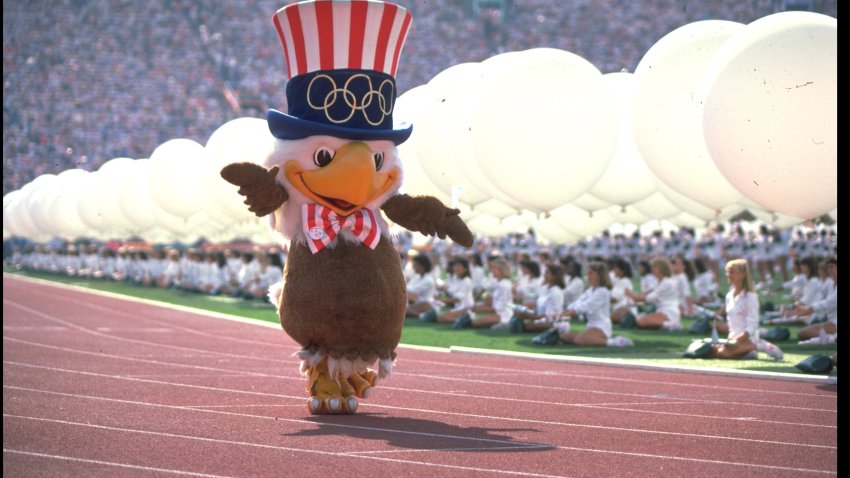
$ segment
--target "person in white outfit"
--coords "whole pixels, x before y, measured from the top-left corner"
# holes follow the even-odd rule
[[[428,256],[424,254],[417,254],[409,256],[412,267],[412,271],[408,278],[406,283],[408,303],[406,312],[406,316],[416,317],[424,313],[431,311],[435,314],[434,301],[436,294],[436,285],[434,280],[430,273],[432,268],[432,264]]]
[[[631,265],[625,260],[621,258],[613,258],[611,262],[613,274],[611,278],[611,299],[612,303],[611,320],[614,323],[618,323],[626,314],[630,313],[636,316],[638,312],[635,302],[625,295],[625,290],[633,288],[632,279],[632,272]]]
[[[511,267],[507,260],[502,257],[495,257],[489,260],[489,267],[495,284],[489,294],[489,300],[474,306],[473,313],[477,313],[475,317],[471,317],[471,326],[476,328],[489,327],[495,329],[507,328],[509,321],[513,315],[513,285],[511,280],[512,274]]]
[[[437,297],[437,300],[452,308],[450,310],[438,315],[437,322],[454,322],[460,317],[465,315],[469,318],[472,318],[467,315],[474,304],[473,291],[473,283],[471,278],[469,262],[465,259],[461,258],[455,258],[450,267],[452,271],[452,277],[447,286],[446,294]]]
[[[544,284],[537,298],[535,310],[530,310],[521,306],[515,308],[515,319],[510,319],[517,325],[512,325],[512,332],[527,332],[542,331],[551,327],[564,310],[564,272],[559,264],[550,264],[545,267],[544,278]]]
[[[698,305],[712,304],[718,302],[718,297],[717,293],[718,285],[715,280],[714,275],[703,258],[696,258],[692,261],[697,274],[693,282],[695,292],[695,296],[693,302]]]
[[[570,304],[579,298],[584,291],[585,285],[582,275],[582,271],[581,264],[577,261],[573,259],[563,260],[562,263],[565,272],[564,279],[564,304]]]
[[[269,288],[273,285],[280,283],[283,279],[283,269],[280,257],[278,254],[271,253],[267,251],[256,251],[257,267],[256,272],[247,292],[246,297],[251,297],[262,300],[265,299],[269,292]]]
[[[690,261],[682,254],[678,254],[672,259],[673,277],[676,281],[677,291],[679,295],[680,314],[690,316],[694,315],[693,300],[693,295],[691,289],[691,282],[695,279],[695,275],[693,267]]]
[[[636,294],[630,289],[626,289],[626,295],[636,302],[649,302],[655,306],[655,311],[640,315],[635,322],[638,328],[655,329],[663,328],[667,330],[678,330],[682,328],[681,321],[679,295],[676,283],[672,276],[672,265],[666,257],[656,256],[650,263],[652,271],[659,282],[657,287],[648,293]]]
[[[611,306],[611,290],[612,286],[606,263],[601,261],[589,262],[587,276],[588,287],[579,299],[567,306],[562,316],[570,318],[584,315],[587,319],[587,324],[584,331],[577,333],[569,330],[569,322],[556,324],[555,327],[560,333],[559,337],[561,341],[567,344],[590,346],[625,346],[634,345],[631,340],[622,336],[612,337]]]
[[[713,325],[717,328],[718,333],[727,332],[728,343],[716,343],[712,347],[711,357],[729,359],[744,358],[756,350],[764,352],[778,360],[782,360],[783,354],[779,348],[759,337],[759,300],[747,259],[735,259],[728,262],[726,266],[726,272],[730,288],[725,300],[725,306],[716,312],[717,317],[726,313],[726,327],[722,327],[714,321]]]
[[[808,306],[801,305],[791,312],[791,315],[799,316],[824,315],[828,318],[826,322],[812,324],[802,328],[798,332],[798,339],[802,341],[808,340],[825,335],[828,336],[837,336],[837,260],[834,256],[825,260],[829,276],[832,280],[832,287],[827,297]],[[835,341],[835,337],[822,337],[827,343]]]

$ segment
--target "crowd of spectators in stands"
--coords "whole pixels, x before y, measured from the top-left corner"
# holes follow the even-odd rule
[[[3,194],[9,193],[40,175],[78,167],[91,171],[115,157],[146,158],[161,143],[174,138],[188,138],[204,144],[215,129],[229,120],[244,116],[263,117],[269,106],[286,111],[284,55],[271,22],[271,14],[286,3],[279,0],[209,1],[175,0],[60,0],[52,2],[3,2]],[[540,47],[556,47],[581,55],[605,73],[634,69],[644,53],[661,37],[684,24],[705,19],[722,19],[747,23],[785,8],[782,1],[772,0],[692,2],[675,0],[645,2],[614,0],[504,0],[501,7],[476,9],[474,0],[396,0],[413,12],[414,24],[407,39],[397,78],[400,93],[425,83],[447,67],[464,62],[478,62],[501,52]],[[812,0],[811,10],[836,17],[836,0]]]

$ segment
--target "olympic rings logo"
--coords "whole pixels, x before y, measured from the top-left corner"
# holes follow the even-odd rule
[[[394,85],[392,80],[388,79],[383,80],[377,90],[374,89],[371,78],[365,74],[359,73],[348,78],[342,88],[338,87],[337,83],[331,76],[324,74],[317,75],[311,79],[307,89],[307,104],[316,111],[323,111],[327,120],[335,124],[347,123],[357,111],[361,111],[365,120],[372,126],[380,126],[386,117],[391,116],[393,109]],[[350,89],[352,82],[359,79],[366,79],[367,88],[362,98],[358,99],[356,93]],[[347,108],[347,115],[343,109],[343,117],[334,117],[331,109],[343,104],[337,102],[343,102]],[[318,84],[315,88],[324,92],[324,98],[317,104],[313,102],[313,87]],[[372,107],[374,102],[376,107]]]

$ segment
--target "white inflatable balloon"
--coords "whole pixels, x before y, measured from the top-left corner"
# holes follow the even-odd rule
[[[662,181],[683,195],[713,209],[719,209],[737,201],[741,195],[720,172],[708,152],[702,132],[701,114],[698,93],[713,56],[728,39],[746,27],[741,23],[719,20],[705,20],[687,24],[665,35],[648,50],[637,66],[634,76],[637,82],[632,111],[632,125],[636,143],[647,165]]]
[[[3,228],[13,236],[23,237],[23,232],[17,224],[16,216],[18,211],[17,206],[22,196],[22,190],[14,190],[3,196]]]
[[[486,85],[473,116],[471,125],[475,158],[489,179],[502,191],[518,201],[523,208],[543,212],[553,210],[589,190],[608,168],[616,145],[616,110],[598,69],[582,57],[566,51],[553,49],[530,50],[531,60],[521,62],[521,67],[510,69]]]
[[[172,214],[183,217],[188,217],[198,212],[201,208],[206,198],[202,184],[203,172],[206,161],[206,150],[204,146],[192,140],[183,138],[178,138],[167,141],[156,148],[150,155],[149,178],[148,184],[151,196],[159,207]]]
[[[807,221],[804,219],[783,214],[766,211],[762,209],[748,209],[753,215],[761,221],[772,226],[773,228],[782,229],[802,224]]]
[[[53,200],[49,207],[49,216],[51,220],[52,227],[51,234],[70,241],[87,236],[88,232],[86,225],[79,216],[78,205],[83,187],[86,183],[85,179],[91,174],[87,171],[80,169],[69,169],[57,175],[58,180],[58,186]]]
[[[453,187],[462,186],[463,192],[460,200],[472,207],[491,198],[489,194],[473,185],[461,169],[462,162],[475,162],[470,132],[459,131],[451,121],[463,114],[460,109],[466,106],[466,84],[471,82],[470,78],[475,78],[480,68],[479,63],[462,63],[450,67],[439,73],[428,82],[420,111],[416,118],[413,140],[420,163],[428,176],[445,194],[451,195]]]
[[[718,168],[742,194],[769,210],[797,217],[814,218],[837,207],[837,19],[812,12],[788,11],[767,16],[753,22],[726,42],[717,53],[707,73],[702,91],[698,96],[704,104],[704,132],[706,144]]]
[[[550,218],[561,227],[579,237],[586,237],[598,234],[605,230],[609,226],[614,223],[614,218],[604,209],[590,213],[571,204],[567,204],[551,211]]]
[[[581,195],[577,198],[571,201],[570,203],[586,211],[591,212],[607,208],[611,205],[611,203],[598,197],[590,192],[588,192]]]
[[[244,198],[237,193],[238,188],[220,177],[220,170],[228,164],[239,162],[250,162],[262,165],[267,157],[274,149],[275,139],[271,134],[266,120],[257,118],[243,117],[229,121],[218,128],[210,137],[205,145],[206,153],[201,174],[203,187],[206,191],[206,201],[215,201],[219,210],[234,220],[247,220],[256,217],[244,203]]]
[[[148,158],[134,161],[120,180],[122,184],[119,193],[119,207],[124,215],[132,225],[131,230],[137,233],[145,231],[156,225],[156,218],[154,211],[160,207],[154,199],[151,190],[151,171],[152,163]]]
[[[39,233],[50,236],[52,236],[54,230],[50,213],[50,207],[60,186],[60,180],[56,175],[50,174],[45,174],[36,179],[39,181],[33,181],[34,187],[27,197],[27,208],[31,221]]]
[[[399,96],[396,102],[393,117],[396,128],[403,122],[413,124],[413,132],[408,140],[397,147],[403,171],[401,193],[412,195],[428,195],[433,196],[447,203],[451,199],[449,195],[436,186],[427,174],[420,163],[415,145],[415,138],[418,133],[419,114],[422,108],[422,104],[427,94],[427,85],[422,85],[411,89]]]
[[[633,205],[635,209],[652,219],[660,220],[672,217],[681,212],[681,209],[678,207],[658,190],[647,198],[637,202]]]
[[[649,197],[655,190],[654,180],[655,175],[648,167],[635,141],[631,121],[632,103],[637,83],[634,74],[624,72],[603,74],[603,80],[615,102],[618,113],[617,119],[618,131],[616,148],[610,164],[604,174],[590,189],[590,194],[610,204],[624,206]]]
[[[91,231],[93,236],[104,239],[125,237],[132,226],[131,222],[123,213],[120,208],[119,193],[121,185],[119,178],[129,171],[134,160],[126,157],[118,157],[110,160],[103,164],[97,171],[82,178],[81,193],[79,197],[78,210],[81,219]]]
[[[605,209],[611,216],[616,223],[627,225],[632,224],[636,226],[652,219],[651,217],[639,211],[632,205],[625,206],[613,205]]]
[[[496,199],[490,199],[479,204],[474,207],[473,210],[481,212],[483,214],[487,214],[499,219],[504,219],[514,215],[521,214],[521,210],[517,209],[502,202]]]
[[[549,217],[540,219],[533,223],[532,227],[534,228],[538,235],[555,244],[569,244],[577,241],[581,238],[574,233],[568,231],[559,225],[555,219]]]

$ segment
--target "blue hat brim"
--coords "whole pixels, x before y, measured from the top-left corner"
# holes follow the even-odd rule
[[[399,145],[408,139],[412,132],[413,124],[402,123],[402,128],[389,130],[348,128],[346,127],[322,123],[302,119],[270,108],[267,113],[267,118],[269,129],[273,136],[279,139],[295,140],[317,135],[324,135],[338,137],[351,140],[385,140],[392,141],[395,145]]]

